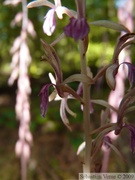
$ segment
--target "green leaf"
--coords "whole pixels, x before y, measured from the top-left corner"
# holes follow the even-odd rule
[[[131,33],[130,32],[124,25],[116,23],[111,21],[105,20],[98,20],[100,21],[95,21],[88,23],[91,25],[103,27],[115,30],[120,32],[123,31],[127,33]]]

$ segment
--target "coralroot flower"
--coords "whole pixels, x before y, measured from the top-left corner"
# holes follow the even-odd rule
[[[115,77],[117,73],[120,66],[124,64],[125,65],[127,65],[128,69],[128,79],[130,84],[130,88],[134,88],[133,87],[135,84],[135,66],[132,64],[128,62],[124,62],[120,64],[119,65],[115,63],[108,67],[106,71],[106,79],[107,83],[112,90],[115,90],[116,82]]]
[[[41,101],[40,108],[41,114],[44,118],[46,115],[46,114],[48,107],[48,103],[49,99],[50,101],[54,99],[57,100],[61,100],[60,111],[60,115],[63,122],[67,127],[71,130],[69,123],[69,121],[66,115],[66,111],[71,115],[74,117],[76,117],[76,114],[70,109],[69,108],[67,104],[67,99],[71,97],[70,92],[74,94],[75,92],[72,90],[66,85],[66,86],[67,89],[63,88],[65,85],[61,85],[56,83],[56,82],[55,80],[55,84],[51,83],[49,84],[45,84],[41,90],[39,94],[41,97]],[[55,89],[51,95],[50,94],[50,99],[49,96],[49,90],[50,86],[56,87],[55,88]],[[62,97],[61,94],[58,92],[62,91]],[[52,82],[52,79],[51,80]],[[63,90],[64,89],[66,90]],[[77,97],[77,94],[76,95]]]
[[[73,38],[76,40],[82,39],[80,40],[82,40],[88,35],[89,31],[89,27],[87,22],[85,18],[83,18],[77,19],[73,17],[71,19],[70,17],[70,22],[64,29],[64,31],[65,35]]]
[[[56,26],[56,16],[55,18],[56,14],[58,18],[61,19],[63,18],[63,14],[67,14],[70,17],[74,17],[76,16],[76,12],[72,11],[74,10],[69,10],[69,9],[61,5],[61,1],[59,0],[54,0],[55,3],[54,4],[46,0],[40,0],[42,1],[35,0],[37,1],[30,2],[27,7],[30,8],[41,6],[46,6],[51,8],[47,13],[45,17],[44,18],[45,20],[43,24],[43,29],[44,33],[48,35],[49,36],[51,36],[55,30]]]
[[[129,124],[126,124],[122,127],[126,127],[130,132],[130,146],[133,154],[135,151],[135,127],[134,126]]]
[[[127,65],[128,69],[128,77],[131,89],[135,84],[135,66],[132,64],[128,62],[124,62],[121,64],[123,64]]]
[[[78,94],[66,84],[63,81],[62,72],[60,64],[60,60],[55,51],[54,48],[42,40],[41,41],[41,42],[45,51],[45,55],[41,58],[46,61],[50,64],[54,71],[55,75],[55,79],[50,76],[51,78],[52,83],[45,84],[42,88],[39,94],[41,97],[41,102],[40,106],[41,114],[44,118],[46,115],[46,113],[48,108],[49,94],[49,90],[50,86],[54,86],[54,90],[50,98],[52,100],[59,96],[59,100],[61,100],[60,113],[63,123],[70,129],[68,118],[67,118],[65,110],[71,115],[75,117],[76,115],[75,113],[70,110],[67,104],[67,99],[72,96],[82,102],[82,100]]]

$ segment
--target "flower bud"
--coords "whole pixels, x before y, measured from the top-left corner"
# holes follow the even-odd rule
[[[77,19],[73,17],[71,18],[70,19],[70,23],[65,27],[64,28],[64,32],[66,36],[74,38],[76,40],[82,40],[86,38],[87,37],[90,30],[89,26],[85,18]]]

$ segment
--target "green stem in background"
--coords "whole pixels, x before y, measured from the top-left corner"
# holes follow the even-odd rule
[[[85,152],[84,159],[83,172],[86,173],[90,173],[90,163],[91,145],[90,128],[90,112],[89,108],[90,102],[90,85],[86,83],[83,83],[83,102],[84,100],[83,111],[84,127],[85,141],[86,145],[85,146]],[[86,47],[85,40],[80,40],[79,43],[80,52],[81,70],[81,74],[88,76],[87,70],[86,55]],[[85,18],[85,14],[86,2],[85,0],[76,0],[78,16],[78,20],[80,18]],[[86,38],[87,40],[87,37]]]

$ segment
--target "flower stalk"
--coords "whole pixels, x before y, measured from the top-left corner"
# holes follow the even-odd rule
[[[90,158],[91,144],[90,127],[90,115],[89,110],[90,94],[90,85],[84,82],[83,85],[83,99],[84,103],[83,110],[84,128],[85,140],[86,144],[85,149],[85,154],[84,159],[83,172],[85,173],[89,173],[90,171]],[[84,47],[84,43],[81,39],[79,43],[80,51],[81,67],[81,74],[87,75],[87,69],[86,60],[86,56],[83,51]]]
[[[90,127],[90,112],[89,108],[90,96],[90,84],[83,82],[83,99],[84,103],[83,108],[83,115],[84,125],[85,143],[86,143],[85,148],[84,162],[83,167],[83,172],[86,173],[90,173],[90,162],[91,148],[91,144]],[[88,76],[87,67],[86,57],[86,53],[87,47],[86,48],[88,42],[86,41],[87,37],[85,39],[81,40],[79,40],[79,44],[80,58],[81,74],[84,75]],[[85,18],[85,8],[86,4],[85,0],[76,0],[77,7],[78,19],[81,18]]]

